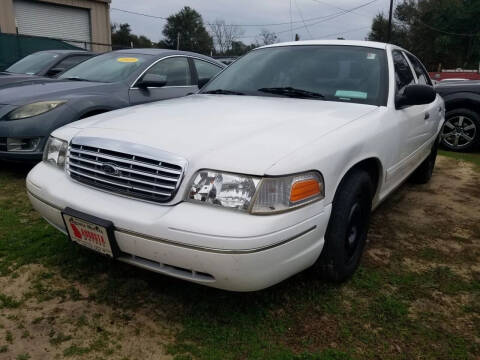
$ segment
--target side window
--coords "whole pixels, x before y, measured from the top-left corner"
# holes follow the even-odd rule
[[[90,56],[81,55],[77,56],[70,56],[64,59],[58,63],[55,67],[56,68],[67,70],[90,58],[92,57]]]
[[[166,82],[166,86],[187,86],[191,85],[191,75],[189,63],[187,57],[172,57],[160,61],[148,70],[147,74],[153,74],[158,76]]]
[[[430,78],[424,67],[421,63],[417,58],[410,54],[407,54],[408,57],[413,67],[418,79],[418,84],[428,85],[432,86],[432,83]]]
[[[392,51],[394,65],[396,82],[397,92],[402,93],[405,87],[409,85],[414,84],[415,82],[414,76],[408,63],[406,59],[403,54],[399,51]]]
[[[193,59],[197,72],[199,80],[200,79],[210,79],[222,70],[221,68],[208,62],[197,59]]]

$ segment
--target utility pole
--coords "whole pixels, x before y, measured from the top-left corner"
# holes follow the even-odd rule
[[[180,48],[180,32],[178,32],[177,35],[177,50],[181,49]]]
[[[390,6],[389,17],[388,32],[387,39],[387,43],[390,43],[391,39],[392,28],[392,24],[393,8],[393,0],[390,0]]]

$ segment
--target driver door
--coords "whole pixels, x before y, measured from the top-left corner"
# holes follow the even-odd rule
[[[172,98],[181,97],[198,90],[197,86],[193,84],[193,80],[192,68],[189,59],[184,56],[174,56],[165,58],[157,62],[146,71],[129,90],[129,96],[130,104],[133,105],[145,103]],[[147,74],[153,74],[165,80],[165,85],[161,87],[138,88],[137,83]]]

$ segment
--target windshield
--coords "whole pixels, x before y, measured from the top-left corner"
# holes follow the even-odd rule
[[[150,55],[138,54],[112,53],[108,53],[90,59],[83,62],[62,74],[59,78],[62,79],[70,79],[91,81],[111,83],[125,80],[135,71],[152,58]]]
[[[207,93],[267,96],[279,96],[303,98],[322,101],[326,100],[331,101],[350,102],[377,105],[386,105],[388,93],[388,76],[385,50],[352,46],[316,45],[294,45],[259,49],[251,52],[232,64],[200,92]]]
[[[29,55],[16,62],[6,69],[7,72],[19,74],[26,74],[33,75],[37,74],[43,70],[47,67],[54,64],[59,56],[58,54],[50,52],[40,52],[33,54]]]

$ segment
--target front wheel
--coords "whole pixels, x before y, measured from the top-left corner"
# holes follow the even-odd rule
[[[373,187],[371,179],[368,173],[362,169],[358,169],[353,171],[343,180],[338,189],[334,199],[332,211],[325,237],[325,245],[317,264],[323,278],[330,281],[337,282],[342,282],[351,277],[360,264],[360,260],[366,243],[372,204],[373,192]]]
[[[446,120],[441,132],[442,146],[453,151],[472,151],[480,142],[480,118],[479,114],[468,109],[455,109],[446,113]]]

